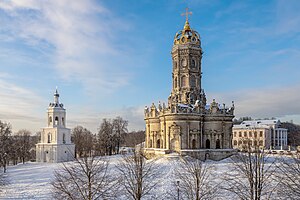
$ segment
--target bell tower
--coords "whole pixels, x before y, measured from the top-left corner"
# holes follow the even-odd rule
[[[172,72],[172,81],[173,81],[171,94],[169,98],[169,106],[173,106],[179,104],[195,104],[197,100],[198,100],[206,104],[206,102],[203,102],[205,98],[205,94],[201,87],[201,80],[202,76],[201,67],[201,61],[203,52],[201,46],[200,36],[198,32],[191,29],[188,19],[188,15],[193,14],[187,10],[183,13],[186,17],[185,25],[182,30],[178,31],[175,36],[171,54],[172,54],[173,67]]]
[[[54,99],[53,103],[49,103],[47,111],[47,127],[42,128],[41,135],[41,141],[36,146],[36,158],[37,162],[63,162],[73,160],[75,155],[75,145],[71,141],[71,133],[70,129],[66,127],[66,110],[63,104],[59,102],[59,93],[56,87],[54,94]]]

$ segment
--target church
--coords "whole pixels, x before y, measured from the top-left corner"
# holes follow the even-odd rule
[[[54,102],[49,104],[47,111],[47,128],[42,128],[41,135],[41,139],[40,143],[36,144],[36,162],[48,162],[53,163],[69,161],[74,160],[75,152],[75,145],[71,143],[71,132],[69,128],[66,128],[66,110],[63,104],[59,102],[59,94],[56,88],[54,95]]]
[[[202,74],[201,70],[202,66],[201,63],[203,52],[199,33],[191,28],[188,19],[189,13],[187,9],[186,14],[186,21],[182,30],[178,31],[175,36],[171,53],[173,65],[172,72],[172,89],[168,99],[168,105],[159,103],[157,106],[153,103],[150,107],[145,106],[144,114],[144,118],[146,126],[144,151],[148,157],[176,152],[182,155],[196,156],[201,159],[208,159],[219,160],[230,156],[236,152],[232,147],[232,132],[234,113],[234,102],[229,108],[225,104],[219,105],[214,98],[210,105],[207,104],[206,95],[202,87],[201,82]]]

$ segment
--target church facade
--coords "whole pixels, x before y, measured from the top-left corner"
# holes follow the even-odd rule
[[[156,154],[166,154],[172,152],[177,152],[183,155],[193,155],[204,159],[208,158],[218,160],[229,156],[233,154],[232,143],[232,130],[234,114],[234,103],[229,107],[219,105],[214,99],[210,105],[207,105],[206,96],[201,84],[202,73],[201,70],[201,63],[203,52],[201,46],[200,36],[196,31],[191,29],[187,18],[183,30],[177,32],[175,36],[171,54],[173,63],[172,76],[172,90],[167,105],[159,103],[157,106],[153,104],[149,107],[145,107],[145,118],[146,128],[145,151],[147,155]]]
[[[69,161],[73,160],[75,155],[75,145],[71,143],[71,132],[69,128],[66,128],[66,111],[62,103],[59,103],[59,94],[56,88],[54,95],[54,103],[50,103],[47,112],[47,128],[42,128],[41,135],[41,139],[40,143],[36,144],[36,162],[48,162],[53,163]]]

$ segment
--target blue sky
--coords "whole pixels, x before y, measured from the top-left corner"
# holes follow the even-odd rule
[[[166,101],[171,89],[171,57],[170,53],[175,33],[183,27],[185,18],[180,15],[188,6],[193,13],[190,19],[191,28],[200,32],[204,54],[202,61],[203,78],[202,85],[206,92],[209,102],[214,98],[220,103],[230,104],[235,101],[237,117],[250,116],[254,118],[277,117],[283,121],[292,120],[296,123],[300,123],[300,68],[300,1],[294,0],[247,1],[233,0],[224,1],[218,0],[200,1],[166,0],[162,1],[144,0],[77,1],[67,0],[0,0],[0,119],[11,123],[14,131],[24,128],[35,132],[46,125],[46,110],[49,103],[53,101],[53,93],[57,85],[60,93],[60,99],[67,109],[68,125],[71,129],[77,125],[82,125],[95,132],[103,118],[111,118],[119,116],[129,120],[129,130],[144,130],[143,107],[153,102]]]

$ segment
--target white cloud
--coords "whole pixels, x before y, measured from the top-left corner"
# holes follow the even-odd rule
[[[295,85],[273,88],[263,88],[247,89],[239,91],[234,92],[222,93],[209,93],[208,96],[211,97],[215,97],[219,103],[226,102],[231,102],[233,99],[235,102],[235,114],[237,117],[248,116],[255,118],[277,117],[280,118],[290,116],[300,116],[300,106],[299,102],[300,96],[300,84],[295,84]],[[295,117],[297,121],[300,117]]]
[[[0,76],[0,120],[5,121],[11,123],[13,127],[13,131],[17,131],[19,129],[26,128],[32,131],[38,130],[43,124],[41,124],[42,121],[40,116],[44,113],[38,112],[45,110],[41,105],[45,105],[46,101],[32,91],[24,87],[19,86],[11,83],[1,78]],[[11,77],[11,75],[4,74],[5,77]]]
[[[18,39],[22,39],[26,44],[35,48],[47,49],[51,53],[50,57],[54,64],[54,68],[59,76],[65,80],[76,81],[80,81],[85,87],[91,91],[95,88],[99,91],[109,91],[127,84],[130,77],[130,72],[123,70],[126,63],[113,59],[112,56],[117,56],[121,60],[126,57],[126,52],[119,47],[119,36],[120,32],[129,30],[129,23],[116,17],[108,10],[98,2],[89,0],[83,1],[63,0],[50,0],[46,1],[32,0],[12,0],[0,2],[0,8],[7,13],[8,19],[1,24],[2,28],[9,32],[11,37]]]

